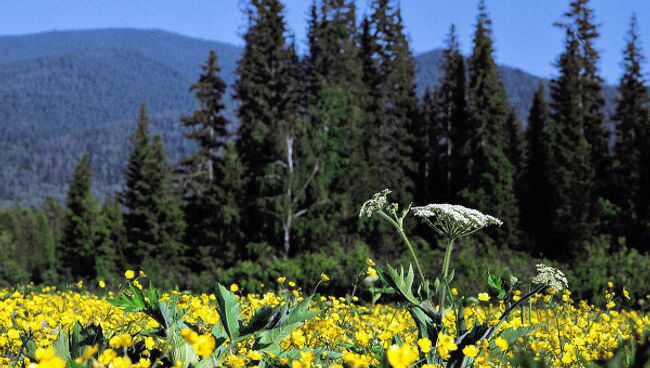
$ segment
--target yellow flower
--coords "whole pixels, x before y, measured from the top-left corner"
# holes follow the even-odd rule
[[[330,277],[324,273],[321,273],[321,280],[325,282],[326,282],[330,281]]]
[[[458,292],[457,288],[452,288],[451,292],[453,296],[458,296]]]
[[[296,283],[292,281],[291,281],[287,284],[291,287],[295,287],[296,285]]]
[[[250,350],[248,353],[248,358],[253,361],[259,361],[263,359],[263,354],[256,350]]]
[[[292,361],[292,368],[303,368],[312,367],[312,363],[314,360],[314,354],[310,351],[303,351],[305,352],[300,352],[300,359]]]
[[[82,364],[84,363],[95,355],[99,350],[99,348],[97,344],[96,344],[92,346],[86,346],[82,355],[75,359],[76,364]]]
[[[386,353],[387,358],[392,367],[399,368],[407,368],[413,363],[418,360],[419,356],[417,349],[407,344],[401,345],[403,346],[392,345]]]
[[[239,291],[239,287],[236,283],[232,283],[229,288],[231,292],[235,292]]]
[[[81,289],[83,286],[83,280],[79,280],[81,281],[78,281],[76,285],[78,289]]]
[[[369,266],[366,273],[368,277],[369,276],[371,277],[375,277],[377,276],[377,272],[376,269],[370,266]]]
[[[342,353],[342,359],[349,367],[354,368],[368,368],[371,364],[373,359],[371,355],[366,355],[358,354],[347,350]]]
[[[133,339],[131,335],[127,333],[128,334],[123,334],[118,336],[114,336],[110,338],[109,343],[110,347],[115,348],[131,347],[133,344]]]
[[[98,285],[99,287],[103,289],[104,288],[106,287],[106,284],[104,280],[99,280]]]
[[[57,356],[55,351],[53,347],[49,347],[47,348],[38,348],[35,352],[35,357],[39,363],[37,366],[40,368],[66,368],[66,361],[63,359]]]
[[[375,267],[376,265],[376,264],[372,259],[368,258],[367,258],[365,262],[367,266],[371,267]]]
[[[503,352],[504,352],[508,349],[509,345],[508,342],[502,337],[500,336],[495,339],[495,345]]]
[[[286,281],[286,277],[282,276],[280,277],[278,277],[277,282],[281,284],[282,284]]]
[[[139,277],[144,278],[148,277],[147,276],[144,271],[140,270],[139,273]]]
[[[485,293],[479,293],[478,296],[478,300],[482,302],[487,302],[491,299],[490,298],[489,294]]]
[[[153,337],[149,336],[145,338],[145,345],[146,349],[151,350],[155,347],[155,341]]]
[[[457,350],[457,346],[454,341],[453,337],[442,332],[439,332],[438,337],[436,348],[438,353],[442,358],[446,360],[450,358],[450,352]]]
[[[135,272],[132,270],[126,270],[124,275],[127,280],[130,280],[134,278],[135,276]]]
[[[418,339],[417,344],[422,352],[425,353],[426,353],[430,352],[432,348],[432,344],[431,340],[425,337],[426,338],[422,338]]]
[[[183,328],[180,332],[181,337],[188,343],[192,345],[196,343],[198,341],[199,335],[194,331],[189,328]]]
[[[206,334],[198,337],[197,341],[193,345],[195,353],[199,356],[203,358],[210,356],[214,350],[216,345],[216,342],[213,336],[208,334]]]
[[[612,287],[613,289],[614,285],[612,281],[608,281],[607,283],[607,287],[611,289]]]
[[[480,350],[474,345],[466,345],[462,350],[463,354],[471,358],[474,358],[479,354]]]
[[[611,309],[615,307],[616,305],[617,304],[613,301],[609,301],[606,305],[607,310],[608,309]]]
[[[132,367],[132,363],[129,357],[125,356],[124,357],[120,356],[121,357],[117,357],[111,362],[110,367],[113,368],[130,368]]]
[[[623,290],[623,294],[625,298],[629,300],[630,299],[630,295],[627,289],[624,286]]]

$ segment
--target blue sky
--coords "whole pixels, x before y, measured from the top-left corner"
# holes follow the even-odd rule
[[[122,27],[163,29],[185,35],[240,45],[244,22],[241,10],[243,1],[237,0],[19,0],[0,2],[0,35],[33,33],[54,30]],[[493,20],[497,61],[547,78],[556,73],[553,64],[562,48],[562,33],[551,25],[561,19],[561,15],[568,7],[568,0],[487,0],[488,10]],[[476,0],[401,0],[406,29],[413,50],[417,53],[441,47],[450,24],[455,23],[459,30],[463,51],[468,52],[471,47],[471,35],[476,13]],[[596,44],[602,55],[600,69],[608,83],[616,83],[620,72],[621,51],[631,14],[635,11],[639,20],[645,55],[650,47],[650,2],[646,0],[593,0],[597,22],[601,24],[601,37]],[[311,0],[285,0],[288,26],[295,33],[303,51],[306,27],[306,16]],[[367,0],[356,0],[361,15],[367,8]]]

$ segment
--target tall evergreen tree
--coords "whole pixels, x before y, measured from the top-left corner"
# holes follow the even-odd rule
[[[491,21],[486,12],[484,2],[481,1],[473,40],[474,46],[469,62],[468,105],[468,127],[470,135],[464,147],[468,174],[466,185],[462,195],[469,204],[503,219],[505,226],[492,232],[497,241],[505,245],[517,245],[519,240],[519,210],[515,189],[516,168],[509,158],[507,151],[508,139],[506,126],[510,109],[506,97],[506,93],[493,57],[493,46],[491,36]]]
[[[549,154],[549,114],[544,95],[544,85],[541,81],[534,96],[529,114],[527,128],[525,134],[526,150],[525,163],[522,175],[522,197],[521,201],[522,215],[522,225],[528,236],[528,247],[535,254],[543,254],[549,257],[553,257],[553,249],[550,236],[552,229],[551,222],[550,201]]]
[[[142,267],[155,275],[165,273],[171,281],[183,272],[185,247],[182,242],[185,228],[180,199],[173,186],[172,171],[167,159],[161,137],[158,135],[152,140],[149,134],[147,112],[143,103],[136,129],[131,138],[132,149],[130,153],[126,171],[126,188],[121,198],[126,209],[124,218],[129,244],[125,251],[127,260],[134,266]]]
[[[234,144],[231,140],[223,147],[222,154],[215,168],[215,178],[204,197],[206,211],[209,215],[202,218],[196,226],[202,230],[203,241],[190,261],[196,262],[201,269],[212,270],[216,267],[222,267],[231,266],[247,250],[243,247],[245,238],[241,225],[242,221],[240,205],[240,200],[245,194],[244,178],[245,173]]]
[[[350,91],[358,91],[362,71],[356,41],[356,10],[354,1],[346,0],[319,0],[320,8],[315,0],[311,6],[308,34],[309,53],[306,59],[306,70],[309,91],[311,96],[315,97],[319,91],[326,87],[338,86],[343,87]]]
[[[423,157],[419,161],[418,176],[420,180],[416,182],[416,198],[418,203],[426,203],[441,202],[446,199],[446,167],[445,165],[446,141],[441,145],[441,139],[443,128],[438,119],[441,108],[436,98],[436,94],[431,92],[427,87],[424,93],[421,104],[420,113],[422,131],[419,132],[418,137],[420,136],[419,153]]]
[[[108,198],[103,204],[100,212],[97,230],[96,249],[96,260],[95,265],[97,278],[105,280],[116,280],[120,277],[125,264],[124,247],[127,243],[126,230],[124,226],[123,216],[121,208],[118,202],[113,198]]]
[[[650,240],[650,197],[647,192],[650,187],[650,119],[650,98],[648,94],[648,87],[643,76],[641,65],[644,60],[639,44],[639,37],[636,16],[633,16],[631,22],[626,44],[623,63],[624,71],[619,83],[616,111],[613,117],[617,127],[615,151],[616,166],[615,201],[619,209],[619,232],[626,237],[631,245],[644,247]]]
[[[274,238],[274,218],[268,214],[268,209],[259,208],[259,199],[276,195],[273,188],[266,183],[271,165],[284,157],[282,153],[286,148],[287,136],[293,132],[300,104],[300,95],[297,82],[299,67],[293,47],[286,40],[286,28],[283,16],[283,6],[279,0],[261,0],[252,2],[248,9],[248,28],[244,36],[246,43],[242,56],[238,63],[237,70],[238,79],[235,84],[235,97],[239,102],[238,115],[240,123],[237,147],[242,162],[248,173],[244,202],[247,218],[255,219],[255,223],[243,224],[252,241],[261,241]]]
[[[91,279],[95,277],[95,246],[97,222],[97,202],[91,192],[91,172],[88,154],[84,154],[77,164],[68,190],[66,202],[66,218],[64,231],[59,250],[61,274],[68,278],[79,279]]]
[[[202,72],[198,80],[190,87],[190,91],[195,93],[199,107],[192,115],[181,118],[182,125],[189,129],[183,136],[196,142],[199,148],[191,155],[180,160],[182,178],[187,192],[199,195],[214,181],[214,167],[218,159],[219,150],[225,143],[228,136],[227,126],[229,121],[223,116],[224,106],[222,100],[227,84],[218,76],[220,69],[217,63],[217,55],[215,51],[210,51],[206,64],[201,66]]]
[[[372,10],[370,26],[374,40],[371,45],[374,52],[372,57],[375,61],[377,74],[371,76],[369,88],[377,88],[376,101],[370,105],[379,107],[374,117],[378,132],[378,154],[374,157],[377,162],[375,176],[380,179],[380,187],[393,188],[396,200],[403,204],[411,201],[417,174],[417,162],[420,158],[412,148],[418,146],[415,135],[420,122],[414,80],[415,69],[413,60],[405,34],[400,9],[392,0],[376,0],[371,3]]]
[[[551,245],[547,255],[558,258],[563,258],[575,253],[583,243],[593,235],[594,225],[590,220],[594,173],[591,163],[590,146],[585,134],[585,110],[581,108],[580,43],[572,26],[568,25],[565,29],[565,50],[561,55],[558,62],[559,76],[551,82],[551,115],[552,121],[549,128],[550,155],[551,173],[550,171],[552,220],[553,227]]]
[[[464,58],[461,53],[455,26],[452,25],[449,32],[446,48],[443,53],[444,63],[442,67],[442,75],[439,86],[436,90],[436,99],[437,103],[436,114],[436,124],[440,127],[442,150],[441,164],[444,181],[444,196],[438,200],[450,202],[457,202],[459,193],[465,185],[467,162],[463,148],[467,143],[469,135],[467,124],[467,90],[466,71]]]
[[[590,146],[590,160],[595,173],[592,200],[594,213],[592,216],[596,217],[600,215],[598,205],[600,199],[606,198],[611,194],[607,188],[611,171],[611,161],[608,145],[610,135],[605,125],[605,116],[603,111],[604,101],[602,94],[603,80],[598,71],[599,54],[595,47],[594,41],[599,37],[598,28],[595,23],[593,11],[589,6],[589,0],[572,0],[570,9],[565,15],[574,25],[580,44],[579,58],[581,63],[580,80],[580,101],[583,111],[585,136]]]
[[[210,242],[211,235],[221,227],[211,228],[217,214],[213,204],[220,199],[208,197],[217,193],[214,188],[215,184],[221,185],[219,176],[216,172],[223,153],[221,151],[229,136],[227,128],[228,121],[223,114],[224,106],[222,100],[226,89],[226,85],[219,75],[219,68],[217,64],[217,54],[211,50],[206,64],[202,66],[202,72],[197,81],[189,89],[194,92],[199,105],[198,109],[190,116],[184,117],[180,122],[191,131],[185,133],[185,137],[196,142],[198,149],[191,155],[180,160],[180,173],[183,184],[184,198],[184,210],[187,227],[185,242],[188,246],[188,252],[192,254],[205,253],[205,248],[215,248],[207,252],[214,255],[219,253],[220,243]],[[199,270],[204,260],[196,256],[188,258],[193,269]],[[228,192],[230,188],[222,188]]]

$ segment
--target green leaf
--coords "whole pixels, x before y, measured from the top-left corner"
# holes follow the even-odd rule
[[[63,358],[64,360],[68,360],[71,358],[70,354],[70,350],[68,338],[68,333],[63,330],[61,330],[57,338],[52,345],[55,351],[57,356]]]
[[[516,328],[509,328],[502,331],[499,336],[500,336],[507,341],[509,345],[512,345],[520,338],[527,335],[531,332],[538,328],[541,325],[539,324],[529,326]]]
[[[240,330],[241,321],[239,301],[236,296],[221,284],[218,284],[216,292],[217,304],[217,308],[221,321],[228,336],[232,342],[238,341],[240,334],[239,328]]]
[[[496,277],[492,275],[488,272],[488,277],[487,282],[489,287],[493,288],[494,290],[498,292],[498,299],[502,299],[506,297],[507,293],[503,286],[503,282],[501,278],[500,277]]]
[[[272,319],[276,313],[276,309],[266,306],[257,310],[247,325],[243,326],[240,330],[240,334],[242,338],[248,335],[253,334],[258,331],[268,326]]]

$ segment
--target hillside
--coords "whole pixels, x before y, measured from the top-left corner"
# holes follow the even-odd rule
[[[32,35],[0,37],[0,161],[3,165],[0,175],[0,206],[19,201],[26,205],[37,205],[47,196],[63,197],[76,158],[85,151],[89,152],[94,173],[96,190],[101,196],[120,187],[123,167],[128,151],[128,137],[134,123],[139,104],[144,101],[149,107],[156,131],[163,133],[169,154],[174,160],[193,148],[183,139],[178,122],[180,116],[193,110],[194,101],[188,90],[211,49],[217,50],[223,77],[230,86],[235,80],[234,70],[242,49],[225,43],[195,39],[159,30],[108,29],[102,30],[51,32]],[[540,79],[517,69],[503,66],[501,72],[510,100],[523,120],[526,116],[532,96]],[[439,78],[442,52],[435,50],[416,56],[418,91],[434,86]],[[234,100],[226,98],[227,114],[234,122]],[[613,100],[614,90],[610,88],[605,92],[609,103]]]

